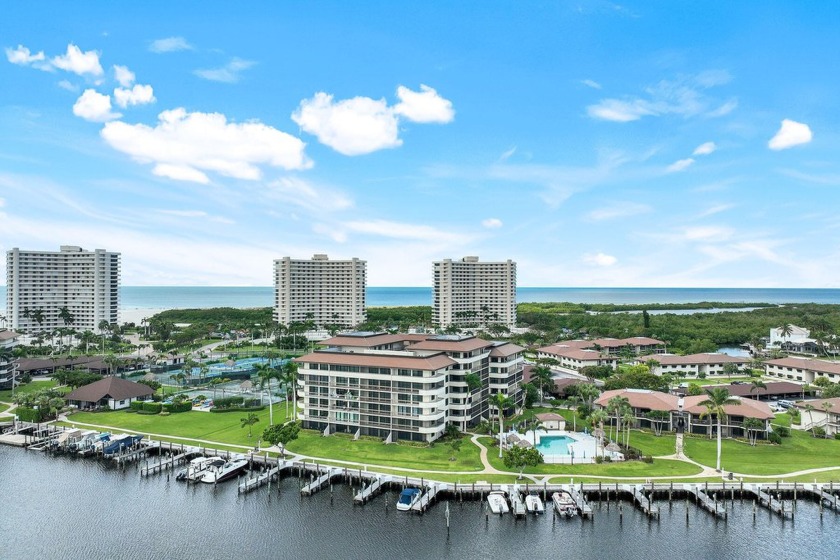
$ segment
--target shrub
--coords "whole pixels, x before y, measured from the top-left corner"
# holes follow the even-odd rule
[[[143,401],[132,401],[130,404],[130,409],[133,411],[139,411],[143,410]]]
[[[166,404],[162,405],[162,411],[170,413],[180,413],[190,411],[192,410],[192,406],[191,402],[182,402],[178,403]]]
[[[603,463],[604,459],[605,458],[599,455],[595,457],[595,460],[596,464],[599,464]]]
[[[41,409],[37,409],[19,406],[15,411],[15,413],[21,421],[40,423],[46,418],[46,411]]]
[[[782,443],[782,439],[780,435],[776,432],[774,431],[768,435],[768,440],[772,443],[781,445]]]
[[[651,455],[647,455],[642,457],[642,461],[645,463],[652,464],[654,461],[653,457]]]
[[[780,437],[790,437],[790,430],[788,427],[784,426],[773,426],[773,432],[777,433]]]
[[[233,407],[220,409],[216,408],[211,408],[210,411],[212,413],[217,413],[240,412],[255,412],[264,410],[266,406],[259,406],[255,407]]]
[[[233,396],[231,397],[227,397],[216,399],[214,399],[214,408],[218,408],[220,409],[243,405],[244,401],[244,397],[240,396]]]
[[[160,403],[144,401],[143,404],[142,411],[156,414],[160,413],[163,405]]]
[[[834,439],[836,440],[840,440],[840,432],[838,432],[834,434]]]
[[[822,427],[817,427],[813,428],[813,433],[814,437],[820,438],[824,438],[826,434],[825,429]]]

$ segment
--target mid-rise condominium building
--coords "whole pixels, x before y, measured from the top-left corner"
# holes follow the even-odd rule
[[[76,246],[61,246],[59,251],[26,251],[15,248],[7,251],[7,291],[6,314],[10,328],[30,332],[44,332],[66,327],[81,331],[90,330],[98,333],[100,323],[117,324],[119,316],[120,254],[102,249],[86,251]]]
[[[479,262],[479,257],[469,256],[457,261],[447,259],[433,263],[433,305],[432,320],[434,324],[444,328],[452,326],[465,328],[501,324],[513,329],[516,322],[516,263],[510,260],[502,262]]]
[[[16,332],[4,329],[0,329],[0,390],[11,389],[13,381],[17,378],[15,374],[17,363],[15,358],[12,352],[18,336]]]
[[[514,407],[522,404],[523,348],[512,343],[487,341],[471,336],[373,333],[357,332],[337,336],[322,342],[325,348],[295,359],[299,366],[298,385],[303,404],[302,427],[321,430],[325,435],[337,432],[379,437],[389,442],[398,440],[432,441],[442,436],[448,423],[463,431],[496,414],[491,397],[499,392],[510,398]]]
[[[365,321],[366,261],[355,258],[347,260],[329,260],[327,255],[316,254],[310,260],[296,259],[286,257],[274,261],[275,296],[274,318],[278,322],[287,326],[292,323],[312,320],[317,326],[332,325],[349,327],[357,325]]]

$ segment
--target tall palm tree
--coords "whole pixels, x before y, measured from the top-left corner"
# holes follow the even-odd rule
[[[755,446],[758,432],[765,428],[764,423],[760,420],[756,418],[746,418],[743,423],[743,428],[747,435],[750,445]]]
[[[793,332],[793,325],[786,323],[779,328],[779,333],[782,340],[782,346],[784,345],[785,339],[789,337]]]
[[[716,387],[705,390],[709,396],[698,404],[707,408],[700,416],[701,419],[706,416],[715,415],[717,423],[717,449],[716,470],[721,471],[722,429],[722,420],[726,415],[725,406],[736,404],[740,401],[731,397],[729,391],[724,388]]]
[[[536,381],[540,389],[540,402],[542,402],[544,393],[544,386],[552,384],[552,374],[550,368],[546,365],[541,364],[534,367],[531,375],[532,381]]]
[[[271,380],[275,377],[275,373],[274,369],[270,367],[268,363],[261,363],[256,365],[255,370],[256,370],[256,374],[259,380],[259,386],[260,390],[265,390],[266,385],[268,389],[269,409],[269,420],[270,426],[273,426],[273,400],[271,394]]]
[[[251,438],[252,436],[252,431],[251,427],[256,423],[259,422],[259,418],[257,414],[253,412],[249,412],[246,418],[241,418],[241,427],[248,427],[248,437]]]
[[[499,425],[499,457],[502,457],[503,422],[505,409],[511,406],[513,402],[508,396],[501,392],[494,394],[491,398],[491,403],[496,406],[497,410]]]
[[[595,384],[591,383],[578,384],[575,390],[578,396],[585,402],[589,409],[591,409],[595,400],[600,396],[601,392]]]
[[[615,418],[616,435],[615,439],[618,440],[621,424],[621,417],[625,409],[630,407],[628,398],[617,395],[609,400],[607,404],[607,410],[613,414]],[[612,426],[611,428],[611,435],[612,433]]]
[[[595,428],[599,428],[603,434],[603,427],[604,423],[609,417],[605,409],[599,408],[591,413],[589,419],[592,423],[593,428],[593,432]],[[596,444],[596,455],[597,453],[597,442]]]
[[[624,424],[625,428],[625,447],[629,447],[630,432],[630,428],[635,418],[631,410],[628,406],[624,411],[622,415],[622,420]]]
[[[812,435],[814,437],[816,437],[815,429],[815,425],[813,421],[813,417],[812,413],[815,408],[812,404],[806,402],[804,409],[809,415],[809,419],[811,427]]]
[[[833,406],[832,402],[826,400],[822,403],[821,407],[825,413],[826,415],[826,426],[828,426],[830,417],[829,416],[830,410]]]
[[[292,420],[295,421],[297,412],[297,395],[296,390],[298,370],[298,364],[290,359],[282,366],[281,374],[287,389],[287,401],[288,399],[288,389],[291,385],[292,399]]]
[[[766,391],[767,387],[766,384],[760,379],[753,379],[751,382],[750,393],[757,392],[759,388],[760,389],[765,389]]]

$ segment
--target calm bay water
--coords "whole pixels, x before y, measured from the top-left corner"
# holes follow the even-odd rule
[[[520,287],[517,291],[518,302],[556,302],[634,304],[665,303],[686,303],[708,301],[735,303],[757,302],[778,304],[787,303],[809,303],[840,304],[840,289],[696,288],[572,288]],[[121,291],[121,311],[182,308],[234,307],[238,308],[273,307],[274,292],[272,287],[145,286],[122,286]],[[369,306],[398,306],[431,305],[433,290],[429,287],[367,287],[367,302]],[[4,310],[6,287],[0,286],[0,311]]]
[[[351,488],[337,484],[332,502],[328,491],[300,499],[297,479],[289,478],[272,487],[270,498],[266,487],[248,495],[238,495],[233,482],[217,486],[186,485],[160,475],[142,478],[133,466],[123,472],[93,460],[53,457],[0,445],[0,494],[2,501],[0,556],[5,559],[56,558],[178,558],[203,560],[241,558],[499,558],[722,559],[836,558],[840,549],[840,515],[827,512],[821,520],[816,505],[800,500],[795,522],[784,521],[762,509],[754,523],[751,504],[730,504],[729,522],[715,521],[710,515],[690,504],[687,525],[684,501],[660,502],[661,520],[652,522],[624,502],[622,520],[613,504],[609,510],[595,504],[595,521],[568,520],[553,522],[550,516],[517,521],[510,516],[486,520],[480,502],[450,503],[451,528],[447,539],[444,502],[436,503],[426,515],[418,516],[395,512],[396,492],[381,495],[365,506],[353,506]]]

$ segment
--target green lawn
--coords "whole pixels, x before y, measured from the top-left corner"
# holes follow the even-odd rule
[[[11,405],[1,404],[0,405],[0,413],[6,412],[10,407],[11,409]]]
[[[23,394],[36,392],[45,389],[53,388],[57,386],[57,382],[54,380],[39,380],[37,381],[33,381],[27,384],[19,386],[15,388],[15,394]],[[8,402],[12,402],[12,391],[10,389],[0,391],[0,401]],[[67,393],[71,390],[65,387]]]
[[[665,433],[661,436],[657,436],[651,432],[644,431],[630,430],[630,446],[639,449],[644,455],[657,456],[662,456],[673,455],[676,450],[676,438],[674,434],[670,433]]]
[[[733,440],[723,440],[722,445],[722,469],[756,475],[767,475],[780,474],[814,468],[840,466],[840,441],[813,438],[810,434],[792,430],[790,438],[783,438],[782,446],[763,444],[755,446]],[[706,465],[714,466],[716,462],[716,439],[686,438],[684,447],[686,455],[692,459]]]
[[[214,413],[193,411],[166,416],[156,415],[144,415],[122,411],[94,413],[79,412],[68,417],[68,424],[82,423],[113,427],[128,431],[150,434],[159,434],[199,440],[205,440],[247,446],[255,446],[262,432],[269,424],[269,410],[258,411],[259,422],[252,426],[253,437],[248,438],[248,428],[242,428],[240,419],[248,415],[242,412]],[[275,406],[274,415],[275,424],[286,420],[284,407]]]
[[[719,385],[728,384],[732,381],[741,381],[747,384],[754,378],[748,376],[732,376],[731,378],[727,377],[717,377],[701,379],[695,377],[677,378],[675,381],[676,384],[689,384],[693,383],[702,386]]]
[[[464,438],[460,450],[454,454],[447,443],[437,443],[431,447],[420,447],[404,444],[386,445],[382,442],[364,439],[356,441],[342,435],[323,437],[318,431],[302,430],[298,439],[289,443],[288,448],[290,452],[321,458],[362,463],[368,465],[396,466],[424,470],[461,471],[482,470],[479,449],[470,442],[468,438]],[[456,457],[455,461],[450,461],[450,457]]]
[[[697,474],[702,470],[692,464],[679,461],[659,459],[650,464],[639,461],[632,461],[611,463],[574,465],[544,464],[533,467],[526,468],[523,473],[530,474],[552,474],[577,476],[578,475],[590,475],[614,477],[635,477],[644,478],[649,477],[682,476]],[[481,442],[489,448],[488,458],[494,467],[501,470],[509,470],[498,456],[498,448],[488,447],[493,443],[490,437],[481,438]],[[631,446],[633,443],[631,434]]]

